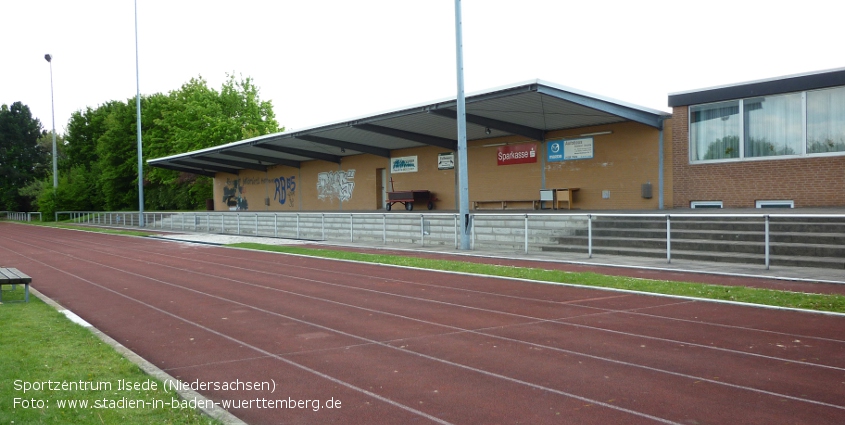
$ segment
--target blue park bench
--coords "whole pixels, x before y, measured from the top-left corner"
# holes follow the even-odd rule
[[[21,284],[25,286],[25,302],[28,302],[29,296],[29,285],[32,279],[15,268],[10,268],[0,267],[0,302],[2,302],[2,285],[12,285],[14,291],[16,285]]]

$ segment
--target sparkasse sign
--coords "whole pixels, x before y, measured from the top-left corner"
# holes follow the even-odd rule
[[[498,165],[508,165],[530,163],[537,163],[537,153],[538,145],[535,143],[524,143],[522,144],[502,146],[498,148],[497,157]]]

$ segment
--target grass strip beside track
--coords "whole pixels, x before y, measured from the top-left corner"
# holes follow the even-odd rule
[[[0,364],[0,424],[181,424],[220,424],[194,409],[175,409],[168,407],[172,399],[180,399],[174,391],[164,391],[162,382],[152,378],[85,328],[74,323],[36,297],[30,297],[30,303],[8,303],[7,301],[23,300],[23,287],[19,285],[16,291],[3,290],[4,303],[0,305]],[[157,390],[118,390],[119,380],[148,385],[156,383]],[[86,400],[90,408],[59,408],[59,400]],[[125,406],[128,400],[150,407],[157,401],[168,403],[164,408],[143,407],[137,408],[119,408],[122,398]],[[88,388],[73,390],[51,390],[62,383]],[[23,391],[25,385],[42,387],[47,382],[47,389]],[[43,401],[43,408],[33,407],[42,403],[34,400]],[[92,408],[98,402],[102,408]],[[111,389],[105,389],[107,382]]]
[[[428,259],[409,256],[370,254],[344,251],[258,244],[253,243],[239,243],[227,245],[234,247],[336,259],[350,260],[380,264],[398,265],[425,269],[449,271],[515,278],[557,283],[563,283],[638,291],[652,293],[748,303],[772,306],[845,313],[845,296],[839,295],[814,294],[736,286],[727,286],[685,282],[656,280],[619,276],[611,276],[588,272],[572,272],[534,268],[515,267],[457,261]]]

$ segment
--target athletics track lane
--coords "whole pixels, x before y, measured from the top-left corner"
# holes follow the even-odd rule
[[[272,378],[283,387],[281,394],[259,394],[266,398],[339,399],[344,404],[336,411],[233,409],[233,413],[252,423],[396,423],[441,421],[451,423],[842,423],[845,358],[842,317],[776,311],[673,299],[369,265],[14,225],[0,224],[2,256],[32,276],[36,287],[145,358],[182,380],[224,381]],[[224,392],[202,392],[213,399],[251,399],[257,394]]]

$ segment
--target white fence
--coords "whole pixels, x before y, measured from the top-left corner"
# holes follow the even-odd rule
[[[417,244],[423,246],[459,246],[460,228],[459,214],[439,213],[260,213],[238,212],[156,212],[144,212],[145,228],[168,230],[331,241]],[[528,251],[533,248],[538,250],[541,244],[554,243],[554,238],[571,234],[575,229],[587,229],[587,216],[552,214],[472,214],[472,249],[494,248]],[[138,227],[139,214],[135,212],[106,212],[77,211],[56,213],[57,219],[66,217],[75,222],[96,225],[123,227]]]
[[[33,216],[37,215],[39,221],[43,221],[41,212],[27,212],[5,211],[0,211],[0,219],[3,219],[19,221],[24,221],[28,222],[33,221]]]
[[[413,244],[421,246],[450,246],[458,249],[461,221],[458,213],[421,213],[401,212],[379,213],[318,213],[184,212],[144,212],[145,229],[154,229],[328,241],[381,243],[386,244]],[[722,220],[726,223],[740,219],[751,225],[760,237],[758,242],[753,242],[762,252],[766,269],[770,266],[771,238],[770,219],[830,219],[845,224],[845,214],[681,214],[545,213],[486,213],[470,214],[471,249],[522,252],[539,251],[559,243],[566,238],[586,238],[586,245],[582,251],[591,259],[594,248],[594,228],[598,219],[616,221],[634,218],[665,222],[665,234],[661,228],[657,244],[665,244],[665,259],[671,263],[673,252],[673,232],[679,233],[683,231],[673,229],[673,220],[701,218],[711,220]],[[65,216],[74,222],[117,227],[138,227],[139,212],[106,212],[77,211],[56,213],[56,219]]]

